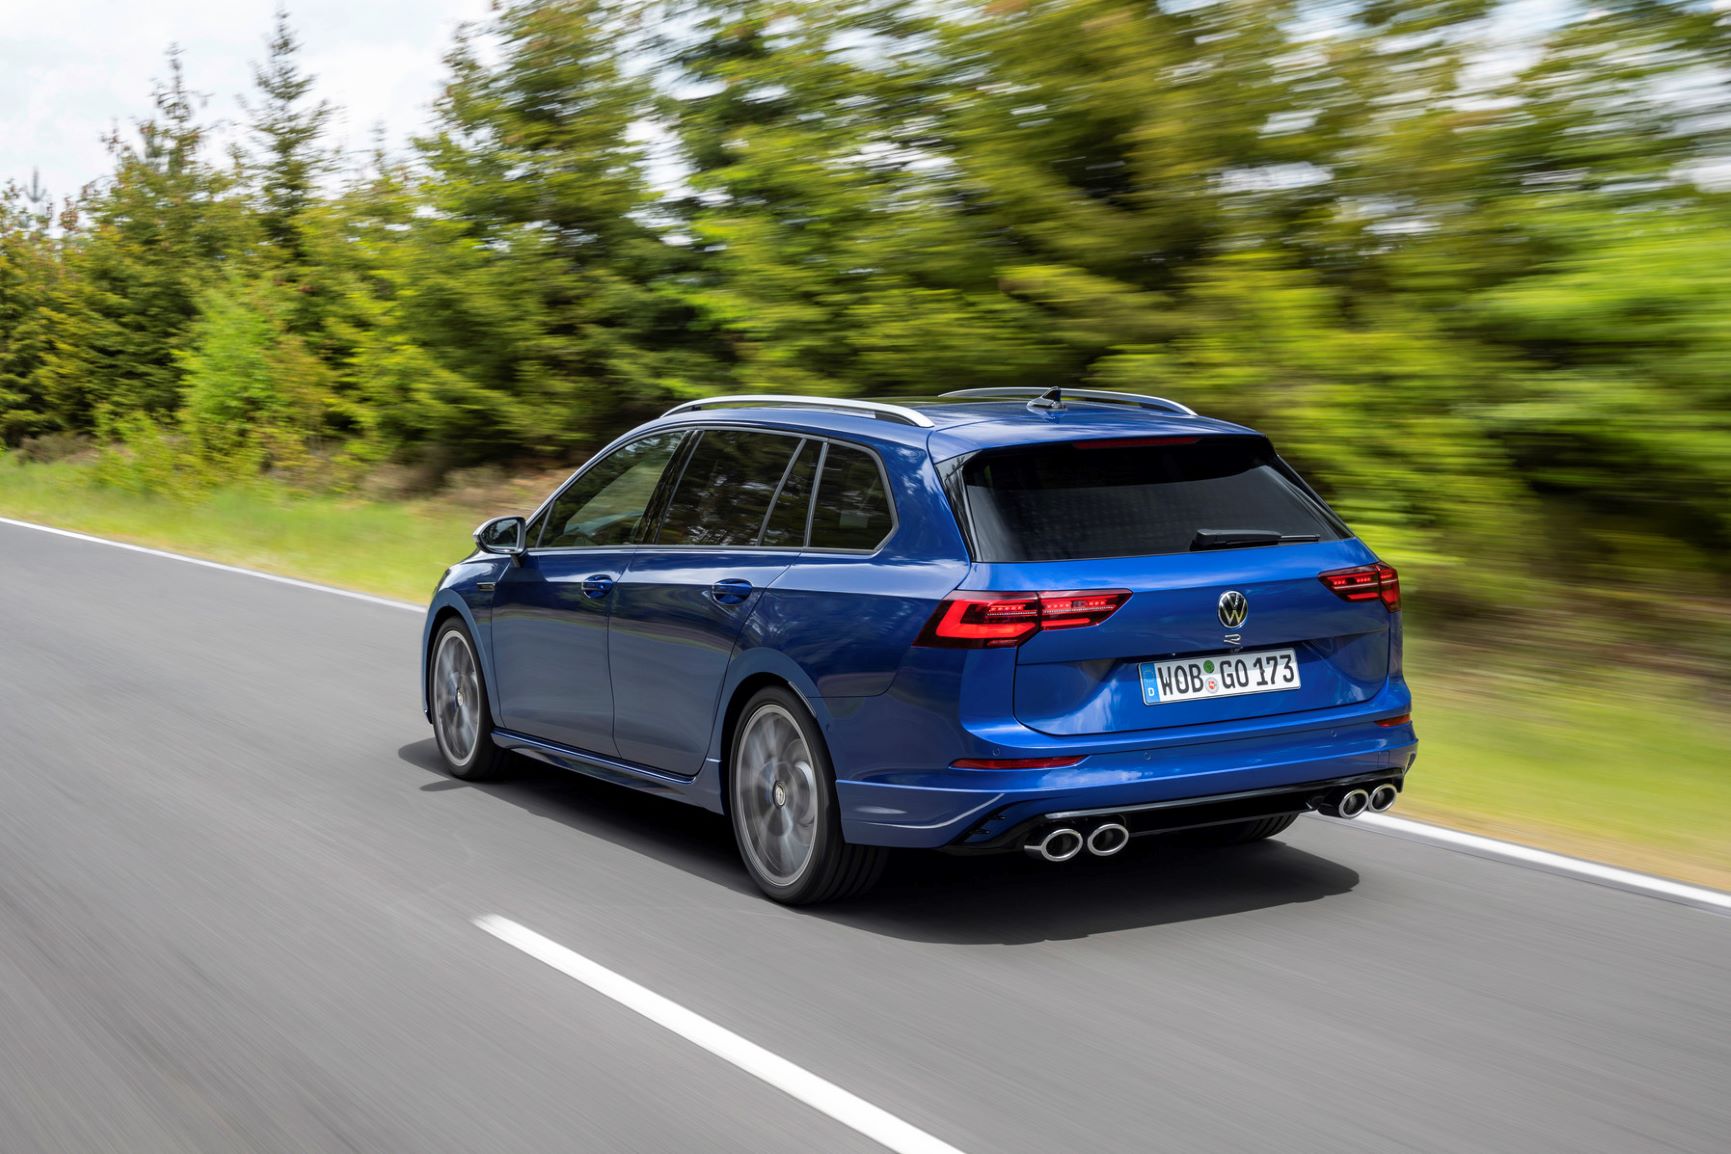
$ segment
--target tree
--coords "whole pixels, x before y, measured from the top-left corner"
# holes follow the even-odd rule
[[[648,85],[626,71],[637,33],[636,6],[597,0],[532,0],[502,9],[491,28],[501,50],[497,63],[485,63],[470,39],[461,40],[449,59],[452,76],[436,109],[435,132],[417,143],[426,178],[417,186],[421,202],[397,256],[413,265],[413,283],[401,282],[397,301],[414,342],[442,368],[492,397],[511,398],[493,411],[472,413],[458,434],[461,453],[549,452],[596,441],[711,371],[686,334],[687,307],[658,283],[682,257],[644,219],[654,205],[634,130],[650,110]]]
[[[0,444],[16,445],[21,438],[53,429],[58,424],[42,392],[40,376],[46,348],[43,311],[57,289],[60,254],[52,229],[46,195],[34,177],[29,190],[11,182],[0,189]]]
[[[229,181],[203,159],[205,128],[196,120],[195,95],[187,88],[179,51],[169,52],[169,79],[157,87],[154,116],[138,123],[136,142],[114,134],[107,141],[116,166],[111,179],[84,192],[68,240],[60,289],[43,309],[46,348],[38,382],[60,424],[70,428],[108,428],[113,420],[131,413],[164,420],[179,407],[181,371],[175,357],[196,315],[198,292],[212,281],[218,261],[235,247],[243,222],[235,205],[223,197]]]
[[[289,327],[290,295],[269,278],[250,278],[233,271],[223,282],[200,295],[198,319],[189,334],[188,347],[177,357],[185,376],[180,424],[198,461],[217,476],[248,476],[267,469],[294,479],[308,478],[332,402],[330,372]]]
[[[304,257],[303,217],[316,200],[319,181],[330,171],[334,159],[322,143],[334,110],[327,101],[309,99],[316,78],[302,71],[298,59],[301,46],[290,25],[286,9],[277,8],[266,61],[252,70],[257,93],[252,103],[242,101],[251,118],[248,127],[256,152],[248,170],[258,224],[265,244],[287,262],[296,263]]]

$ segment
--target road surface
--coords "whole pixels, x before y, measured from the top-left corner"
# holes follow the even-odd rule
[[[866,901],[804,913],[774,907],[750,889],[719,818],[529,764],[509,783],[474,787],[443,776],[416,700],[418,616],[402,610],[0,524],[0,1148],[5,1151],[780,1152],[882,1150],[865,1136],[476,927],[476,918],[506,917],[663,996],[967,1154],[1006,1151],[1520,1151],[1724,1151],[1731,1131],[1731,916],[1324,818],[1304,820],[1277,841],[1234,851],[1154,850],[1060,867],[1022,860],[906,856]]]

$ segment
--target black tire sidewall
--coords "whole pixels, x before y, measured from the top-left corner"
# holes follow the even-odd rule
[[[816,719],[797,695],[780,687],[767,687],[756,692],[742,708],[731,737],[727,760],[726,805],[740,856],[750,876],[766,894],[779,901],[797,905],[806,900],[826,881],[831,860],[843,843],[831,760]],[[741,743],[754,715],[766,704],[778,705],[793,717],[800,730],[818,777],[818,810],[813,853],[796,881],[784,886],[762,875],[749,854],[736,794],[738,777],[735,772]]]
[[[448,635],[456,632],[468,647],[475,665],[481,697],[479,719],[475,744],[468,758],[460,763],[449,754],[436,719],[433,724],[435,744],[446,767],[452,776],[461,779],[483,776],[491,767],[492,759],[487,756],[491,748],[492,722],[490,708],[490,696],[487,688],[485,674],[473,636],[460,618],[453,617],[436,632],[430,651],[426,674],[429,714],[433,709],[432,681],[439,651]]]

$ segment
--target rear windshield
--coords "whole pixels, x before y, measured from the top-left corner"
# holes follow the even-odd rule
[[[1185,444],[1167,440],[1074,442],[983,451],[966,460],[961,474],[978,560],[993,562],[1045,561],[1177,553],[1235,543],[1247,545],[1345,538],[1347,530],[1310,494],[1261,438],[1209,436]]]

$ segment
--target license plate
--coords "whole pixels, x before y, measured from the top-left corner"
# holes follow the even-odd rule
[[[1147,705],[1295,689],[1301,685],[1294,649],[1280,649],[1244,653],[1208,655],[1140,663],[1140,676],[1143,699]]]

